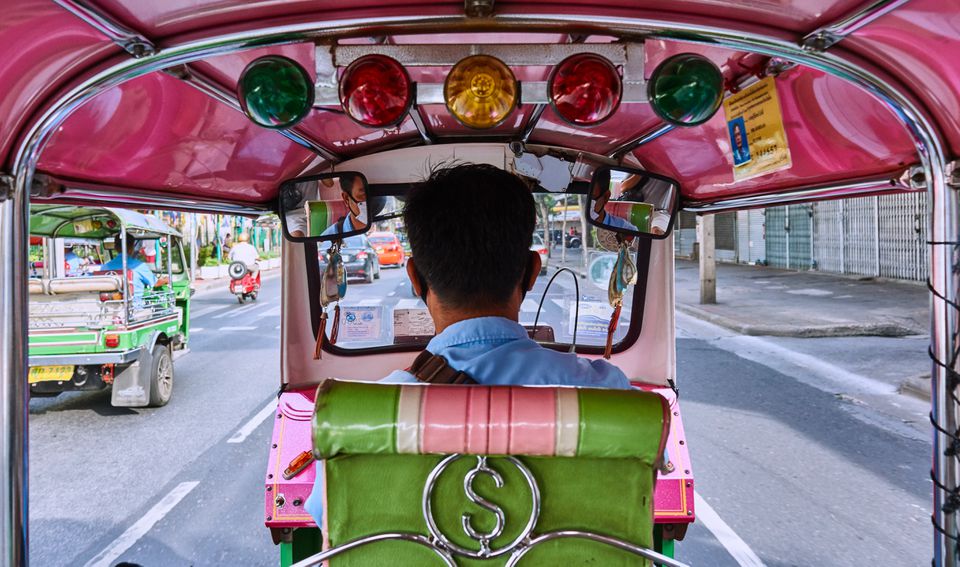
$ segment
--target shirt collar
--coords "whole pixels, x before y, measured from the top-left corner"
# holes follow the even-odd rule
[[[507,318],[499,317],[477,317],[463,320],[450,325],[428,343],[426,350],[434,354],[438,354],[443,350],[451,347],[479,341],[490,340],[508,341],[528,338],[528,333],[520,324]]]

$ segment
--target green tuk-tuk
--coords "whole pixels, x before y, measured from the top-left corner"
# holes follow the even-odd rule
[[[125,209],[81,207],[58,205],[38,205],[31,207],[30,232],[40,258],[32,263],[32,276],[29,280],[29,388],[32,396],[49,396],[68,391],[112,389],[111,404],[118,407],[164,406],[170,399],[173,391],[173,352],[186,349],[189,333],[190,280],[179,233],[156,217]]]

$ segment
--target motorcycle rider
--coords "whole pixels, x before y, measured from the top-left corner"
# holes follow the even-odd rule
[[[259,272],[259,267],[258,262],[260,258],[259,253],[255,247],[249,243],[249,235],[245,232],[238,237],[238,242],[231,247],[229,254],[229,260],[232,262],[242,262],[247,268],[253,277],[257,276]]]

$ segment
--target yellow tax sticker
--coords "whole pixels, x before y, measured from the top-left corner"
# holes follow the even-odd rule
[[[791,158],[786,134],[783,125],[782,115],[774,78],[768,77],[755,84],[725,99],[723,103],[733,161],[734,179],[738,181],[755,177],[791,167]]]

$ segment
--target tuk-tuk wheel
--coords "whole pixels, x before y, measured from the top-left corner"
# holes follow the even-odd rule
[[[257,299],[257,293],[255,292],[249,294],[249,298],[253,301],[256,301]]]
[[[238,302],[239,304],[243,304],[245,300],[245,296],[241,294],[237,296]]]
[[[149,403],[149,407],[160,407],[166,405],[169,401],[172,395],[174,374],[172,356],[168,346],[162,344],[158,344],[154,347],[153,354],[150,384]]]

